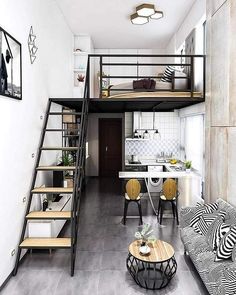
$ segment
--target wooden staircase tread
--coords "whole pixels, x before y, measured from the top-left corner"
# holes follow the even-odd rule
[[[71,238],[26,238],[20,245],[19,247],[22,248],[30,248],[28,249],[35,248],[46,248],[44,249],[51,248],[70,248],[71,246]]]
[[[35,193],[73,193],[73,188],[63,187],[36,187],[30,192]]]
[[[28,219],[70,219],[71,217],[71,211],[32,211],[25,217]]]
[[[58,150],[73,151],[77,151],[78,149],[78,147],[42,147],[41,150]]]
[[[76,169],[76,167],[74,166],[39,166],[35,169],[43,171],[46,170],[46,171],[50,170],[49,171],[51,170],[56,171],[67,171],[71,170],[72,171]]]
[[[52,115],[80,115],[83,113],[79,112],[50,112],[47,114]]]
[[[50,129],[44,129],[45,131],[49,131],[54,132],[52,131],[59,132],[63,132],[61,131],[68,132],[78,132],[81,130],[79,129],[58,129],[54,128],[56,129],[48,128]]]

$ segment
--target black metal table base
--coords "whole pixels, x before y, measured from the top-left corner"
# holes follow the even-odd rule
[[[175,274],[177,269],[177,263],[174,256],[168,260],[160,262],[145,262],[138,259],[133,256],[129,253],[126,262],[127,268],[134,280],[138,285],[146,289],[154,290],[161,289],[166,287]]]

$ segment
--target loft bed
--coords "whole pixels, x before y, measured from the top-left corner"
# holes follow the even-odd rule
[[[205,55],[134,55],[117,54],[111,55],[106,54],[100,55],[95,54],[88,56],[88,69],[97,61],[99,62],[98,71],[98,78],[96,82],[99,84],[98,90],[94,97],[102,99],[137,99],[164,98],[168,98],[172,99],[178,97],[197,99],[205,99]],[[119,72],[122,67],[122,74],[116,74],[116,68]],[[142,74],[148,71],[153,74]],[[196,82],[196,75],[198,79],[198,85]],[[88,84],[91,78],[87,78]],[[134,74],[135,68],[137,72]]]
[[[205,101],[205,55],[124,55],[94,54],[88,56],[88,61],[86,75],[84,97],[90,99],[89,108],[89,113],[118,113],[136,111],[153,112],[151,111],[167,112],[193,105]],[[80,111],[82,106],[83,98],[53,98],[52,100],[64,106]],[[133,88],[134,84],[138,85],[144,78],[148,84],[151,80],[155,80],[155,87],[150,89]],[[162,80],[165,76],[166,67],[181,68],[181,71],[172,71],[170,80],[163,82]],[[157,68],[161,70],[156,74],[143,74],[142,68],[151,69],[153,73]],[[137,69],[135,74],[129,74],[130,68]],[[122,67],[122,74],[116,74],[116,69]],[[99,74],[94,80],[94,72]],[[142,62],[135,61],[141,58]],[[93,90],[97,85],[97,91]],[[153,62],[154,58],[159,61]],[[109,70],[109,74],[105,73]]]

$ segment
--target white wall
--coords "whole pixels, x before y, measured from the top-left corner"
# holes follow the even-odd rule
[[[143,75],[145,76],[152,75],[156,75],[163,72],[165,67],[155,67],[157,66],[149,67],[141,67],[137,68],[136,66],[104,66],[103,70],[105,74],[110,75],[116,75],[123,76],[128,75],[137,76],[137,70],[139,75]],[[143,54],[147,55],[154,54],[166,54],[164,49],[159,49],[95,49],[95,54],[135,54],[133,55]],[[138,63],[136,62],[143,63],[153,63],[164,62],[163,59],[158,58],[146,57],[115,57],[111,58],[107,57],[109,58],[104,58],[103,62],[112,63]],[[99,83],[98,81],[97,74],[99,70],[99,58],[95,58],[95,91],[96,98],[98,95],[98,87]],[[129,82],[136,79],[110,79],[110,85],[113,85],[121,83]]]
[[[186,17],[181,25],[176,31],[176,32],[172,37],[169,42],[169,43],[166,48],[166,49],[168,53],[173,53],[173,55],[183,43],[189,34],[196,26],[203,17],[205,16],[206,12],[206,0],[196,0],[194,4]]]
[[[89,114],[88,129],[87,137],[88,147],[88,152],[89,156],[86,163],[86,175],[89,176],[98,176],[99,174],[99,118],[122,118],[122,136],[123,140],[122,147],[122,163],[124,163],[124,141],[125,133],[124,114],[122,113],[91,113],[93,114]]]
[[[20,42],[22,46],[23,100],[19,101],[13,99],[0,96],[0,128],[1,132],[0,159],[1,202],[0,211],[0,231],[1,235],[0,244],[0,286],[14,268],[15,256],[11,257],[11,251],[17,248],[21,231],[26,204],[21,200],[28,196],[35,158],[30,157],[32,153],[37,153],[38,144],[43,121],[39,116],[44,114],[47,102],[49,97],[72,97],[73,77],[71,70],[72,68],[72,34],[65,22],[60,11],[53,0],[36,0],[32,1],[28,0],[1,0],[0,9],[0,25]],[[27,44],[27,40],[31,24],[37,37],[36,44],[38,47],[37,57],[35,62],[32,66],[30,62]],[[52,161],[57,160],[53,156]]]

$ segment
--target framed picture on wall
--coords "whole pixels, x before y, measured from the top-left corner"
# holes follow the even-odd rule
[[[0,95],[1,95],[21,100],[22,98],[22,67],[21,44],[13,37],[2,28],[0,26]]]

